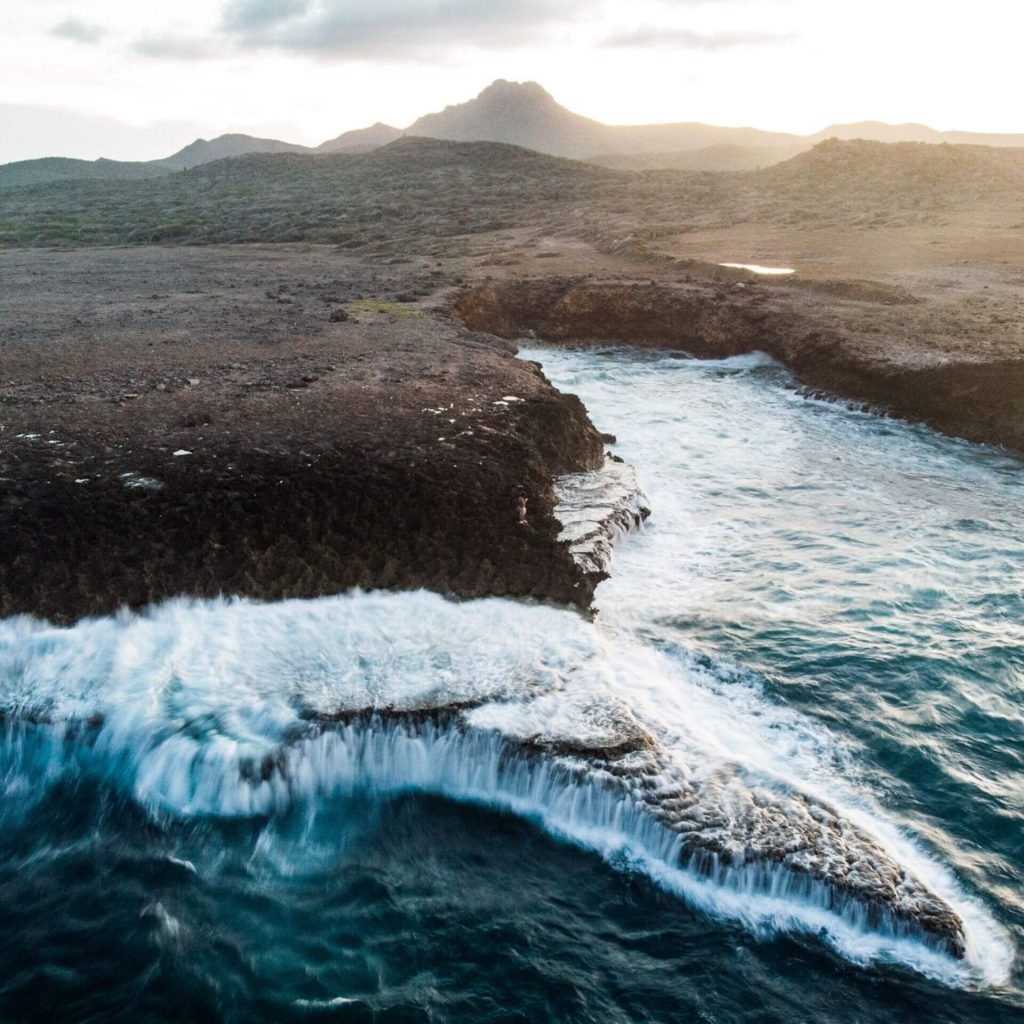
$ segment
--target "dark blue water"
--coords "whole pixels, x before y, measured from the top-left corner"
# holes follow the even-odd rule
[[[0,633],[5,705],[79,723],[98,709],[107,723],[97,731],[10,726],[0,765],[0,1021],[1009,1021],[1024,1020],[1019,944],[1024,933],[1024,469],[1020,459],[798,396],[782,369],[755,358],[708,364],[662,357],[535,352],[559,387],[580,393],[599,427],[618,435],[617,451],[636,465],[655,513],[644,533],[621,544],[596,628],[562,612],[491,602],[438,609],[426,598],[260,606],[175,606],[141,620],[107,620],[68,632],[8,622]],[[508,698],[523,681],[579,665],[608,666],[616,693],[688,763],[731,764],[786,791],[812,792],[849,815],[966,916],[971,964],[934,969],[903,950],[883,955],[770,914],[760,917],[670,883],[625,854],[542,817],[549,790],[538,789],[531,804],[495,799],[465,765],[431,785],[350,787],[351,767],[314,750],[290,763],[287,792],[238,775],[240,767],[287,742],[301,707],[352,703],[361,689],[392,705],[410,693]]]

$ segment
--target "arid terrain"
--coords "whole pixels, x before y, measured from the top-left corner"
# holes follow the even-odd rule
[[[98,181],[11,187],[0,192],[0,459],[3,559],[0,610],[66,619],[181,593],[280,597],[326,593],[352,586],[427,587],[459,595],[514,594],[587,606],[594,587],[556,540],[551,476],[600,464],[601,439],[577,401],[558,394],[534,368],[512,358],[516,338],[661,346],[707,356],[763,349],[785,362],[813,389],[871,403],[971,440],[1024,448],[1024,150],[830,141],[774,168],[738,174],[613,171],[489,143],[450,143],[406,138],[367,155],[245,155],[151,181]],[[793,268],[791,277],[766,277],[717,265],[725,262]],[[518,496],[528,499],[529,523],[517,523]]]
[[[398,276],[321,247],[9,252],[3,366],[3,614],[31,611],[58,618],[142,604],[176,593],[290,597],[354,586],[430,587],[466,596],[504,593],[586,603],[590,591],[565,549],[554,543],[551,476],[600,464],[602,446],[581,405],[561,396],[504,341],[474,334],[414,300],[431,274],[403,266]],[[518,496],[528,498],[529,522],[518,523]]]

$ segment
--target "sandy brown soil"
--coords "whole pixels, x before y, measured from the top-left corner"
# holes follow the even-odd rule
[[[726,228],[688,232],[664,241],[660,248],[677,257],[712,262],[740,262],[796,268],[803,279],[862,278],[891,282],[918,282],[922,275],[939,274],[968,288],[985,286],[977,274],[1024,285],[1024,232],[1015,215],[1006,218],[997,211],[971,212],[946,215],[946,223],[840,231],[833,228],[794,228],[769,224],[740,224]]]

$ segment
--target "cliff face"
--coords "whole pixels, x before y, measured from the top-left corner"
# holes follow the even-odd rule
[[[589,606],[594,584],[558,540],[553,477],[600,466],[604,447],[579,400],[556,392],[537,367],[515,358],[512,347],[496,338],[472,334],[413,304],[362,300],[334,323],[328,306],[298,287],[267,300],[258,261],[237,267],[235,253],[215,269],[226,283],[224,295],[154,297],[145,275],[110,256],[110,271],[123,276],[115,328],[101,303],[95,335],[84,302],[77,306],[82,324],[46,342],[47,360],[38,359],[40,341],[8,338],[0,353],[3,442],[0,446],[0,617],[27,612],[62,622],[176,596],[244,595],[264,599],[317,596],[352,588],[426,588],[457,596],[510,595]],[[155,253],[159,277],[168,282],[188,260],[188,255]],[[273,320],[265,331],[245,306],[249,287]],[[315,258],[300,253],[295,264],[309,275]],[[527,500],[527,523],[519,523],[519,497]],[[274,256],[268,261],[279,281],[284,264]],[[28,322],[65,321],[40,313]],[[130,299],[136,284],[143,297],[138,308]],[[337,275],[330,285],[332,299],[342,288]]]
[[[133,401],[122,410],[116,434],[110,422],[73,416],[25,416],[6,452],[0,522],[5,548],[0,584],[0,615],[28,612],[59,620],[147,604],[174,595],[238,594],[267,599],[328,594],[351,588],[428,588],[465,597],[504,594],[588,605],[593,589],[558,542],[551,484],[555,473],[589,468],[601,460],[601,445],[580,402],[558,394],[540,374],[491,343],[461,341],[460,363],[474,375],[445,388],[441,398],[416,387],[411,372],[360,404],[331,370],[302,387],[275,386],[256,403],[239,398],[239,410],[228,409],[231,394],[198,397],[203,385]],[[173,421],[205,421],[185,439]],[[519,494],[528,498],[528,522],[518,523]]]
[[[973,441],[1024,450],[1024,349],[1015,359],[997,355],[960,354],[935,347],[920,318],[908,319],[904,335],[869,334],[848,325],[847,308],[856,305],[859,317],[870,316],[870,305],[855,289],[821,288],[809,293],[735,280],[669,283],[559,278],[487,282],[460,292],[453,301],[454,311],[467,326],[511,339],[529,335],[560,343],[613,343],[682,350],[697,357],[718,358],[761,349],[788,365],[801,381],[812,388],[885,407],[897,415]],[[878,319],[893,318],[889,305],[912,301],[900,295],[880,295]]]

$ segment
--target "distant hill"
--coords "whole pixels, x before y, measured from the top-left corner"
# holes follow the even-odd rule
[[[943,223],[948,216],[993,209],[1024,212],[1024,149],[829,140],[787,161],[764,169],[726,174],[679,170],[627,173],[500,143],[448,141],[407,136],[369,153],[261,153],[213,161],[188,170],[141,180],[100,178],[0,189],[0,245],[83,245],[169,243],[305,242],[328,243],[369,254],[468,255],[480,246],[471,236],[523,227],[544,235],[582,235],[598,246],[644,248],[676,233],[743,223],[843,228]]]
[[[473,99],[421,117],[405,130],[381,123],[341,134],[313,149],[283,141],[230,133],[210,140],[199,139],[169,157],[149,162],[88,161],[50,158],[0,166],[0,187],[77,180],[131,180],[198,167],[214,161],[251,154],[365,153],[399,140],[405,135],[463,142],[485,141],[519,146],[549,155],[589,161],[613,168],[642,170],[745,171],[764,167],[790,158],[829,138],[895,143],[949,143],[1004,147],[1024,147],[1024,135],[995,135],[967,132],[940,132],[920,124],[890,125],[873,121],[833,125],[807,137],[746,127],[722,127],[693,122],[623,126],[607,125],[567,110],[537,83],[497,80]]]
[[[273,139],[258,138],[243,134],[225,134],[210,140],[198,139],[171,156],[152,162],[171,170],[184,170],[217,160],[256,153],[310,152],[310,148]]]
[[[11,187],[37,185],[63,181],[132,180],[157,177],[170,172],[169,168],[151,162],[125,162],[102,159],[91,161],[59,157],[51,157],[17,162],[0,165],[0,187]]]
[[[798,135],[765,131],[746,127],[723,127],[689,123],[622,126],[615,129],[621,152],[645,154],[683,152],[705,149],[715,146],[729,146],[746,149],[755,148],[782,148],[796,146],[808,148],[813,142]]]
[[[861,140],[893,143],[916,142],[935,144],[947,143],[961,145],[972,145],[1005,148],[1024,148],[1024,134],[1005,134],[952,131],[941,132],[924,125],[910,123],[894,125],[873,121],[832,125],[810,137],[815,142],[834,138],[842,140]]]
[[[714,172],[755,170],[773,165],[806,151],[808,147],[803,143],[785,146],[759,145],[741,145],[722,143],[698,149],[645,153],[622,153],[602,154],[589,158],[589,162],[618,170],[648,171],[653,170],[674,170]]]
[[[198,139],[169,157],[148,161],[131,162],[102,159],[89,161],[58,157],[43,158],[0,165],[0,187],[13,187],[63,181],[126,180],[148,179],[222,159],[255,153],[311,152],[308,148],[271,139],[263,139],[241,134],[226,134],[210,140]]]
[[[948,201],[957,191],[973,199],[1012,191],[1019,196],[1024,193],[1024,149],[924,143],[887,143],[863,140],[834,140],[821,142],[811,150],[758,173],[755,180],[807,194],[837,193],[851,199],[863,192],[905,193],[916,201],[940,196]]]
[[[389,144],[400,138],[405,134],[402,130],[378,121],[368,128],[353,130],[344,133],[319,145],[315,150],[325,153],[359,150],[366,151]]]
[[[368,179],[379,173],[401,173],[420,177],[443,169],[466,173],[505,175],[523,172],[540,177],[547,173],[559,181],[569,176],[588,180],[608,180],[616,177],[612,173],[586,163],[551,156],[529,148],[510,144],[481,141],[454,144],[450,141],[407,135],[397,141],[360,159],[352,168]]]
[[[577,115],[561,105],[536,82],[518,83],[499,79],[471,100],[420,118],[407,129],[407,134],[460,141],[488,140],[523,146],[557,156],[581,159],[625,169],[748,170],[785,160],[829,138],[877,140],[883,142],[946,142],[1007,147],[1024,146],[1024,135],[992,135],[964,132],[940,132],[919,124],[889,125],[877,121],[831,126],[807,136],[743,127],[722,127],[693,122],[622,126],[609,125]]]
[[[459,141],[487,140],[522,146],[553,155],[604,163],[612,156],[648,154],[652,157],[644,166],[665,168],[687,165],[674,154],[723,145],[738,147],[808,147],[813,143],[798,136],[746,128],[722,128],[696,123],[630,126],[609,126],[571,112],[560,104],[536,82],[520,83],[498,80],[472,100],[420,118],[409,127],[408,134]],[[717,162],[728,165],[723,169],[736,169],[721,153]],[[740,159],[740,164],[750,165],[749,160]],[[792,155],[793,149],[786,148],[785,155]]]
[[[581,159],[598,153],[618,150],[615,129],[571,112],[557,103],[551,95],[535,82],[519,83],[498,80],[486,88],[474,99],[419,118],[407,130],[410,135],[458,141],[491,141],[516,145],[553,155]]]
[[[868,226],[934,223],[953,212],[997,207],[1004,211],[1024,208],[1024,149],[917,143],[883,143],[874,141],[833,139],[820,143],[810,151],[766,169],[749,173],[748,181],[761,200],[759,218],[781,222]]]
[[[0,245],[69,245],[157,243],[324,242],[367,251],[404,252],[411,243],[420,251],[442,250],[448,239],[523,224],[549,228],[561,219],[572,221],[575,206],[612,189],[622,176],[609,170],[496,143],[461,143],[406,137],[366,155],[290,153],[253,154],[210,162],[188,171],[164,174],[150,181],[104,179],[46,184],[0,191]]]

